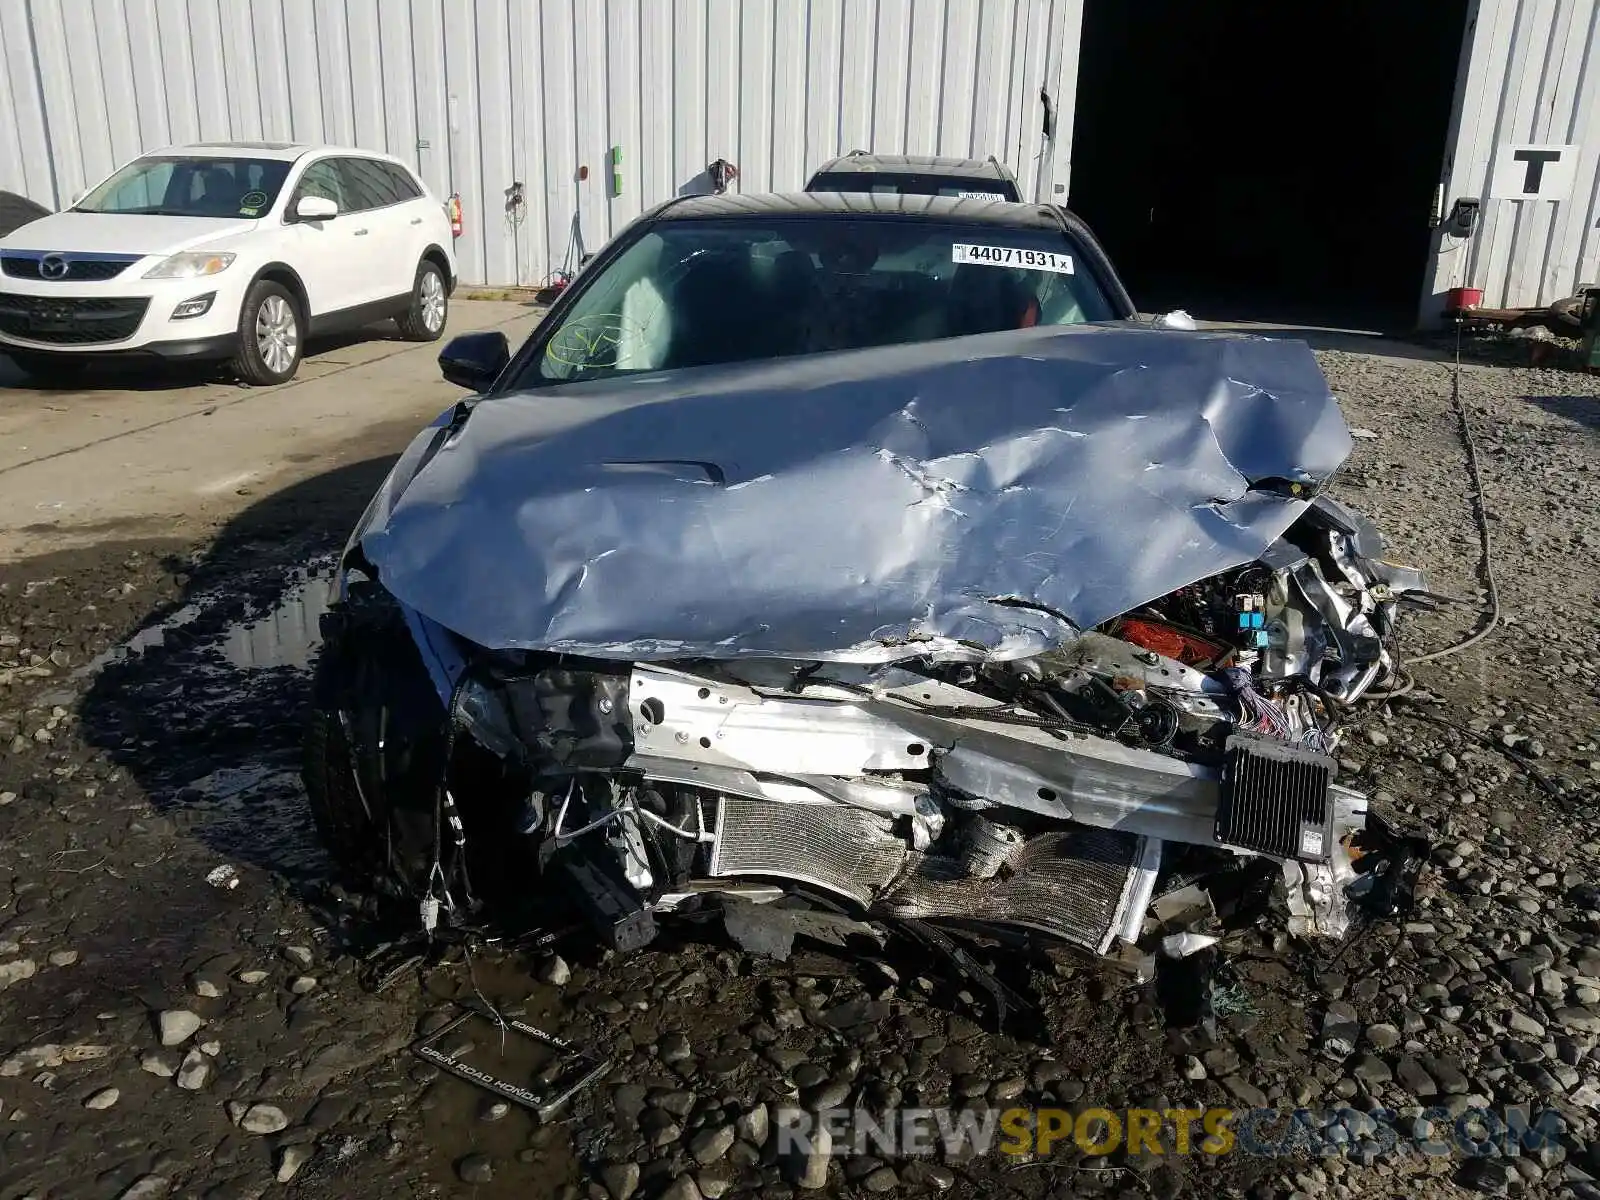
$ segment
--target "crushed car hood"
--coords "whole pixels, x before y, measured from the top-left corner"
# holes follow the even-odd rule
[[[535,649],[633,661],[764,656],[807,661],[887,661],[914,655],[1026,658],[1182,586],[1257,559],[1291,524],[1351,451],[1350,433],[1310,351],[1303,343],[1117,326],[1011,332],[847,353],[593,381],[486,399],[453,434],[442,421],[419,436],[369,510],[358,536],[363,553],[394,597],[471,642],[492,649]]]

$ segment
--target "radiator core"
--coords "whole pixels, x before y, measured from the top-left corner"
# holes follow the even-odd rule
[[[1081,827],[1068,831],[1043,834],[1027,839],[992,879],[960,875],[961,867],[955,860],[913,854],[913,868],[880,899],[878,910],[902,917],[921,918],[947,917],[1028,926],[1101,954],[1107,950],[1138,890],[1134,886],[1144,852],[1144,839],[1136,835]]]
[[[722,794],[718,802],[717,835],[709,866],[712,876],[754,875],[791,879],[845,895],[864,907],[902,870],[910,851],[905,841],[893,832],[891,817],[830,803],[786,803]]]

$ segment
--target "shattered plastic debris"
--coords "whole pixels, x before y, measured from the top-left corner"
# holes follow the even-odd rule
[[[1219,1017],[1248,1016],[1260,1016],[1260,1009],[1242,985],[1235,983],[1215,985],[1211,994],[1211,1007]]]
[[[1169,935],[1161,940],[1162,953],[1169,957],[1176,958],[1184,957],[1217,944],[1220,940],[1218,936],[1187,932]]]
[[[1415,831],[1401,831],[1386,816],[1369,812],[1366,831],[1366,842],[1357,865],[1359,872],[1347,890],[1347,896],[1366,918],[1391,918],[1405,915],[1415,907],[1417,886],[1431,856],[1432,848],[1428,839]]]
[[[747,952],[760,954],[784,961],[789,958],[795,936],[805,936],[831,945],[843,947],[851,935],[861,935],[882,942],[882,935],[869,924],[841,915],[771,903],[754,903],[731,895],[721,897],[724,924],[729,936]]]
[[[214,887],[226,890],[230,890],[237,887],[240,882],[237,871],[232,865],[224,864],[211,870],[206,877],[206,882]]]
[[[1031,1022],[1039,1020],[1039,1012],[1033,1000],[1012,990],[962,946],[953,941],[946,933],[929,923],[917,920],[903,920],[897,923],[898,930],[930,952],[943,956],[965,980],[982,990],[990,1001],[997,1029],[1004,1026],[1009,1016],[1014,1015],[1024,1021]]]

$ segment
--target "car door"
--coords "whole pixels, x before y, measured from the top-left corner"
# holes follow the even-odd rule
[[[385,163],[385,168],[400,200],[398,214],[404,224],[405,253],[403,257],[415,266],[429,246],[441,238],[449,239],[443,227],[441,206],[427,192],[407,168],[394,163]]]
[[[371,233],[362,233],[364,213],[351,212],[337,158],[323,158],[310,163],[299,178],[285,214],[291,223],[292,266],[305,286],[311,316],[318,319],[362,303],[372,288],[371,281],[362,277],[371,262],[367,248]],[[327,198],[338,204],[338,216],[328,221],[299,221],[294,214],[299,201],[308,196]]]
[[[360,230],[367,261],[368,294],[365,303],[411,295],[419,255],[411,245],[415,231],[409,222],[408,198],[399,192],[394,174],[384,160],[351,156],[338,159],[344,191]]]

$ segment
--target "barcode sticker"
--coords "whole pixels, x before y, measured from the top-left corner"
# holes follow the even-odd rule
[[[1070,255],[1053,252],[1012,247],[957,243],[952,245],[952,261],[959,264],[972,264],[1011,267],[1070,275],[1074,273],[1073,261]]]

